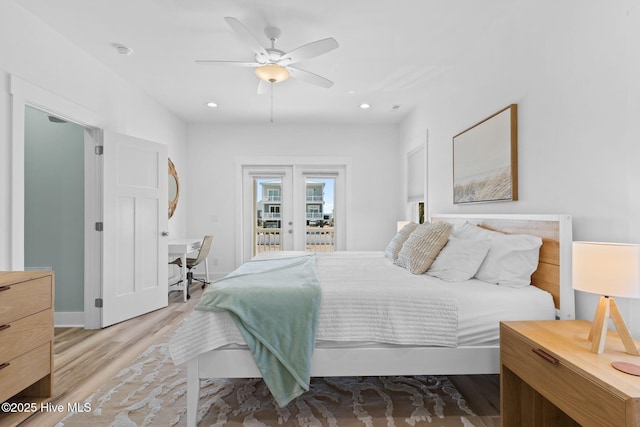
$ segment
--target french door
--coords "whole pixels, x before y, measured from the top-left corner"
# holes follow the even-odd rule
[[[344,238],[339,238],[344,229],[344,166],[326,166],[321,168],[302,165],[267,166],[261,165],[243,165],[242,170],[242,256],[240,261],[243,262],[262,252],[275,251],[330,251],[344,249]]]
[[[294,250],[293,185],[293,166],[245,166],[243,170],[243,196],[242,219],[243,241],[243,262],[260,252],[269,251]]]

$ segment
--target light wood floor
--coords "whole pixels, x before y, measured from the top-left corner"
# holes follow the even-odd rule
[[[192,298],[186,303],[182,303],[182,294],[178,292],[170,293],[169,306],[137,318],[100,330],[85,330],[81,328],[57,328],[55,332],[54,355],[54,392],[50,402],[55,405],[62,404],[65,408],[64,413],[50,412],[40,412],[33,414],[10,414],[0,413],[0,427],[11,426],[32,427],[53,426],[65,416],[68,403],[80,403],[121,370],[153,343],[170,331],[190,312],[202,293],[200,286],[196,282],[191,289]],[[450,376],[451,380],[477,413],[489,427],[499,426],[499,380],[497,375],[477,375],[473,376]],[[41,401],[35,401],[39,407]]]
[[[499,412],[500,404],[500,390],[499,375],[456,375],[448,377],[452,382],[460,393],[464,396],[468,404],[485,423],[489,427],[501,427]]]

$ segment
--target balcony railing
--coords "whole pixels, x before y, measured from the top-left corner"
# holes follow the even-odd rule
[[[265,202],[281,202],[281,196],[270,196],[264,195],[262,201]]]
[[[333,227],[306,227],[306,235],[305,240],[306,246],[306,250],[310,252],[326,252],[335,250],[334,241],[334,231]],[[281,228],[267,228],[257,227],[255,243],[256,248],[255,253],[259,253],[273,251],[281,251]]]
[[[334,240],[334,227],[306,227],[306,250],[312,252],[335,251]]]
[[[268,213],[263,213],[262,216],[264,220],[281,219],[281,213],[277,212],[266,212]]]
[[[256,249],[256,254],[258,253],[272,251],[279,251],[281,246],[280,245],[280,240],[281,228],[267,228],[257,227],[256,232],[256,237],[255,241]]]
[[[323,201],[323,196],[321,195],[307,195],[306,197],[306,201],[309,202],[319,202]]]
[[[315,220],[322,219],[323,217],[323,213],[321,212],[306,212],[306,219],[309,220]]]

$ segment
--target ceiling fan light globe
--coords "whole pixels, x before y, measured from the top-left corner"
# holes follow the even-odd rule
[[[278,83],[283,81],[289,78],[290,73],[285,67],[275,64],[269,64],[255,68],[255,73],[260,79],[270,83]]]

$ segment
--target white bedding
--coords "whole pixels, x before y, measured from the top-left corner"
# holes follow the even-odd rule
[[[447,282],[425,275],[413,275],[385,258],[383,252],[332,252],[318,254],[317,266],[323,292],[318,330],[316,337],[319,346],[340,343],[349,347],[356,343],[380,343],[384,345],[437,346],[449,347],[454,346],[497,345],[499,341],[499,320],[538,320],[555,318],[555,310],[551,295],[533,286],[517,289],[490,284],[473,279],[465,282]],[[185,319],[170,342],[170,351],[175,364],[182,363],[204,352],[221,347],[243,345],[244,341],[228,314],[194,311]],[[300,254],[288,252],[274,252],[261,255],[260,259],[284,257]],[[236,271],[247,272],[252,268],[259,268],[249,262]],[[430,310],[420,302],[428,298],[435,303]],[[450,335],[450,325],[457,320],[457,334]],[[452,313],[449,308],[452,303],[458,308]],[[441,323],[434,325],[433,318],[441,319]]]

